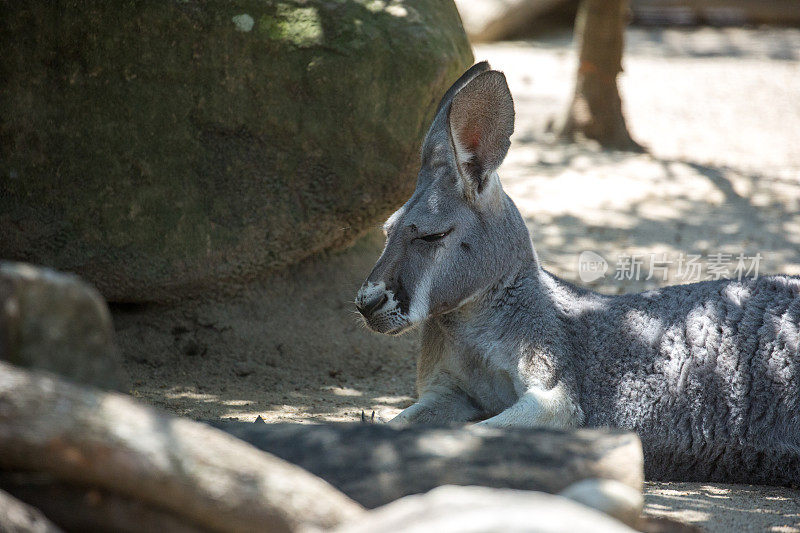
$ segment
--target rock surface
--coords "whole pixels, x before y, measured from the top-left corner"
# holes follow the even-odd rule
[[[200,0],[135,3],[86,2],[67,10],[51,2],[39,0],[5,10],[0,27],[0,46],[4,51],[0,81],[0,257],[37,263],[78,273],[93,283],[109,301],[142,302],[229,291],[261,273],[292,264],[318,251],[344,246],[406,199],[414,187],[419,145],[441,95],[472,61],[472,54],[453,2],[434,0],[383,1],[373,0],[244,1],[232,4]]]
[[[107,306],[98,292],[75,276],[21,263],[0,262],[0,359],[19,366],[49,371],[75,381],[107,389],[126,390],[128,383],[121,356],[115,344],[112,322]]]

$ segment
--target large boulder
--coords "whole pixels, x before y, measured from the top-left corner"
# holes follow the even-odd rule
[[[77,382],[104,388],[123,391],[127,390],[128,380],[123,368],[122,359],[114,341],[113,327],[108,308],[98,292],[75,276],[20,263],[0,262],[0,359],[19,366],[50,371]]]
[[[96,0],[65,6],[46,0],[5,5],[0,22],[0,207],[0,257],[34,262],[78,273],[93,283],[110,301],[141,302],[226,291],[259,274],[289,265],[317,252],[346,245],[407,198],[414,186],[419,144],[441,95],[472,61],[472,53],[452,0],[285,0],[242,0],[231,2],[168,0],[112,3]]]

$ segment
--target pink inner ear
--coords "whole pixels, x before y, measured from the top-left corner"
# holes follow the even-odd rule
[[[480,140],[481,136],[479,131],[473,130],[472,132],[468,132],[467,140],[466,144],[466,148],[474,151],[478,147]]]

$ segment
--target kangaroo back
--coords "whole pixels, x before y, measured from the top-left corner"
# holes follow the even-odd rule
[[[787,484],[800,482],[800,277],[772,276],[740,281],[718,281],[671,287],[642,294],[610,298],[606,306],[583,318],[584,326],[594,333],[583,357],[582,402],[589,425],[625,427],[636,431],[643,440],[648,477],[658,479],[709,480]]]

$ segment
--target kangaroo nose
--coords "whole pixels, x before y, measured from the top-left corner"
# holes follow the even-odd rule
[[[388,297],[385,292],[383,292],[377,295],[376,295],[369,300],[364,302],[360,302],[356,303],[356,308],[364,317],[368,317],[370,315],[375,311],[384,305],[388,299]]]

